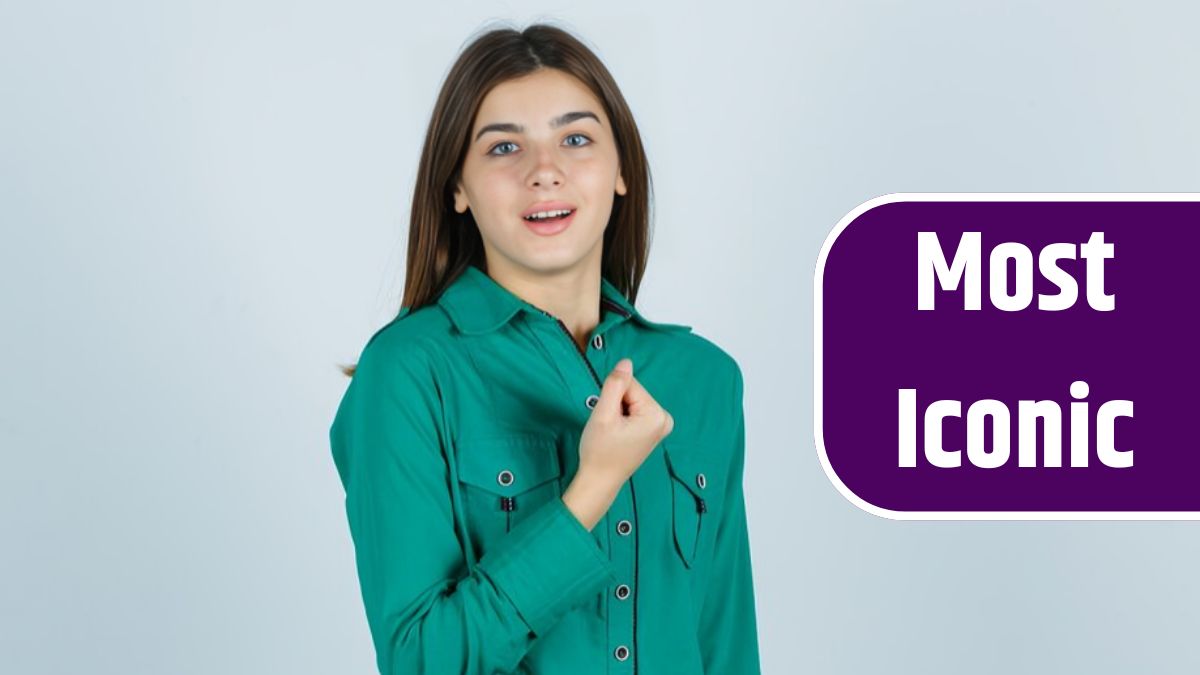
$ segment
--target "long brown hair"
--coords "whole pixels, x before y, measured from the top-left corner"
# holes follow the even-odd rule
[[[614,195],[613,209],[604,234],[601,274],[634,303],[648,257],[652,183],[647,159],[633,115],[612,76],[597,56],[578,38],[559,27],[538,22],[519,31],[509,27],[487,30],[468,43],[449,70],[432,112],[421,155],[412,204],[404,291],[400,307],[413,311],[435,301],[469,264],[487,271],[483,243],[471,211],[459,215],[453,208],[453,195],[469,145],[472,126],[483,99],[493,87],[544,68],[555,68],[579,79],[603,105],[614,134],[626,195]],[[340,366],[345,374],[352,377],[356,365]]]

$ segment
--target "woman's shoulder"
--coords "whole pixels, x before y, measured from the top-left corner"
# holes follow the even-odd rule
[[[449,337],[451,325],[445,314],[434,305],[426,305],[413,310],[404,307],[397,315],[370,335],[363,347],[359,356],[358,369],[384,364],[412,366],[423,363],[428,364],[431,357],[440,351],[439,347]]]
[[[696,358],[704,360],[711,365],[724,365],[730,367],[736,367],[737,363],[732,354],[714,338],[694,327],[687,331],[678,331],[671,334],[671,339],[678,348],[686,350]]]
[[[667,347],[677,360],[690,370],[697,372],[705,372],[726,379],[741,379],[741,371],[737,360],[726,348],[693,326],[686,331],[672,331],[663,335],[662,339],[667,341]]]
[[[413,310],[407,307],[401,309],[397,315],[374,332],[367,341],[363,349],[392,350],[407,350],[429,344],[449,335],[452,326],[445,314],[434,303]]]

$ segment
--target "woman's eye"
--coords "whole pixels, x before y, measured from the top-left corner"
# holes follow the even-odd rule
[[[493,155],[503,155],[512,154],[509,152],[497,152],[497,149],[507,146],[511,146],[515,147],[515,144],[511,142],[506,141],[499,143],[490,150],[489,150],[488,154]]]
[[[591,143],[591,139],[584,135],[579,133],[575,133],[567,137],[568,145],[573,145],[577,147]],[[586,142],[580,143],[570,143],[570,140],[575,138],[581,139]]]
[[[487,154],[495,156],[504,156],[515,152],[516,144],[509,141],[505,141],[497,144],[490,149]],[[587,136],[581,133],[577,133],[567,136],[564,142],[571,147],[581,147],[592,143],[592,140]],[[501,150],[508,146],[512,146],[513,150]]]

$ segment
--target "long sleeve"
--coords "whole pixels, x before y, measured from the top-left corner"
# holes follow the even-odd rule
[[[381,674],[422,673],[489,674],[514,670],[535,639],[573,608],[586,602],[616,577],[610,563],[592,536],[558,498],[531,514],[498,542],[469,570],[456,529],[441,420],[441,399],[431,362],[420,350],[377,339],[366,346],[330,429],[331,450],[345,491],[345,505],[366,614]]]
[[[724,506],[717,527],[713,567],[710,578],[714,580],[706,595],[701,612],[699,628],[704,672],[726,675],[758,675],[760,671],[754,592],[743,486],[743,474],[745,450],[745,425],[743,401],[743,380],[740,368],[735,368],[735,423],[734,450],[723,501]]]

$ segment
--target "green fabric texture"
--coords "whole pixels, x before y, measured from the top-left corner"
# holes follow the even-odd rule
[[[686,325],[649,321],[606,279],[602,280],[600,321],[582,349],[558,319],[505,289],[477,267],[468,267],[433,304],[402,312],[368,339],[330,428],[331,453],[341,481],[363,603],[381,675],[522,673],[592,675],[621,673],[738,675],[760,673],[749,542],[742,483],[745,443],[742,372],[733,357]],[[560,499],[578,469],[578,443],[603,379],[622,357],[632,358],[635,376],[674,418],[674,427],[623,486],[609,510],[590,532]]]

